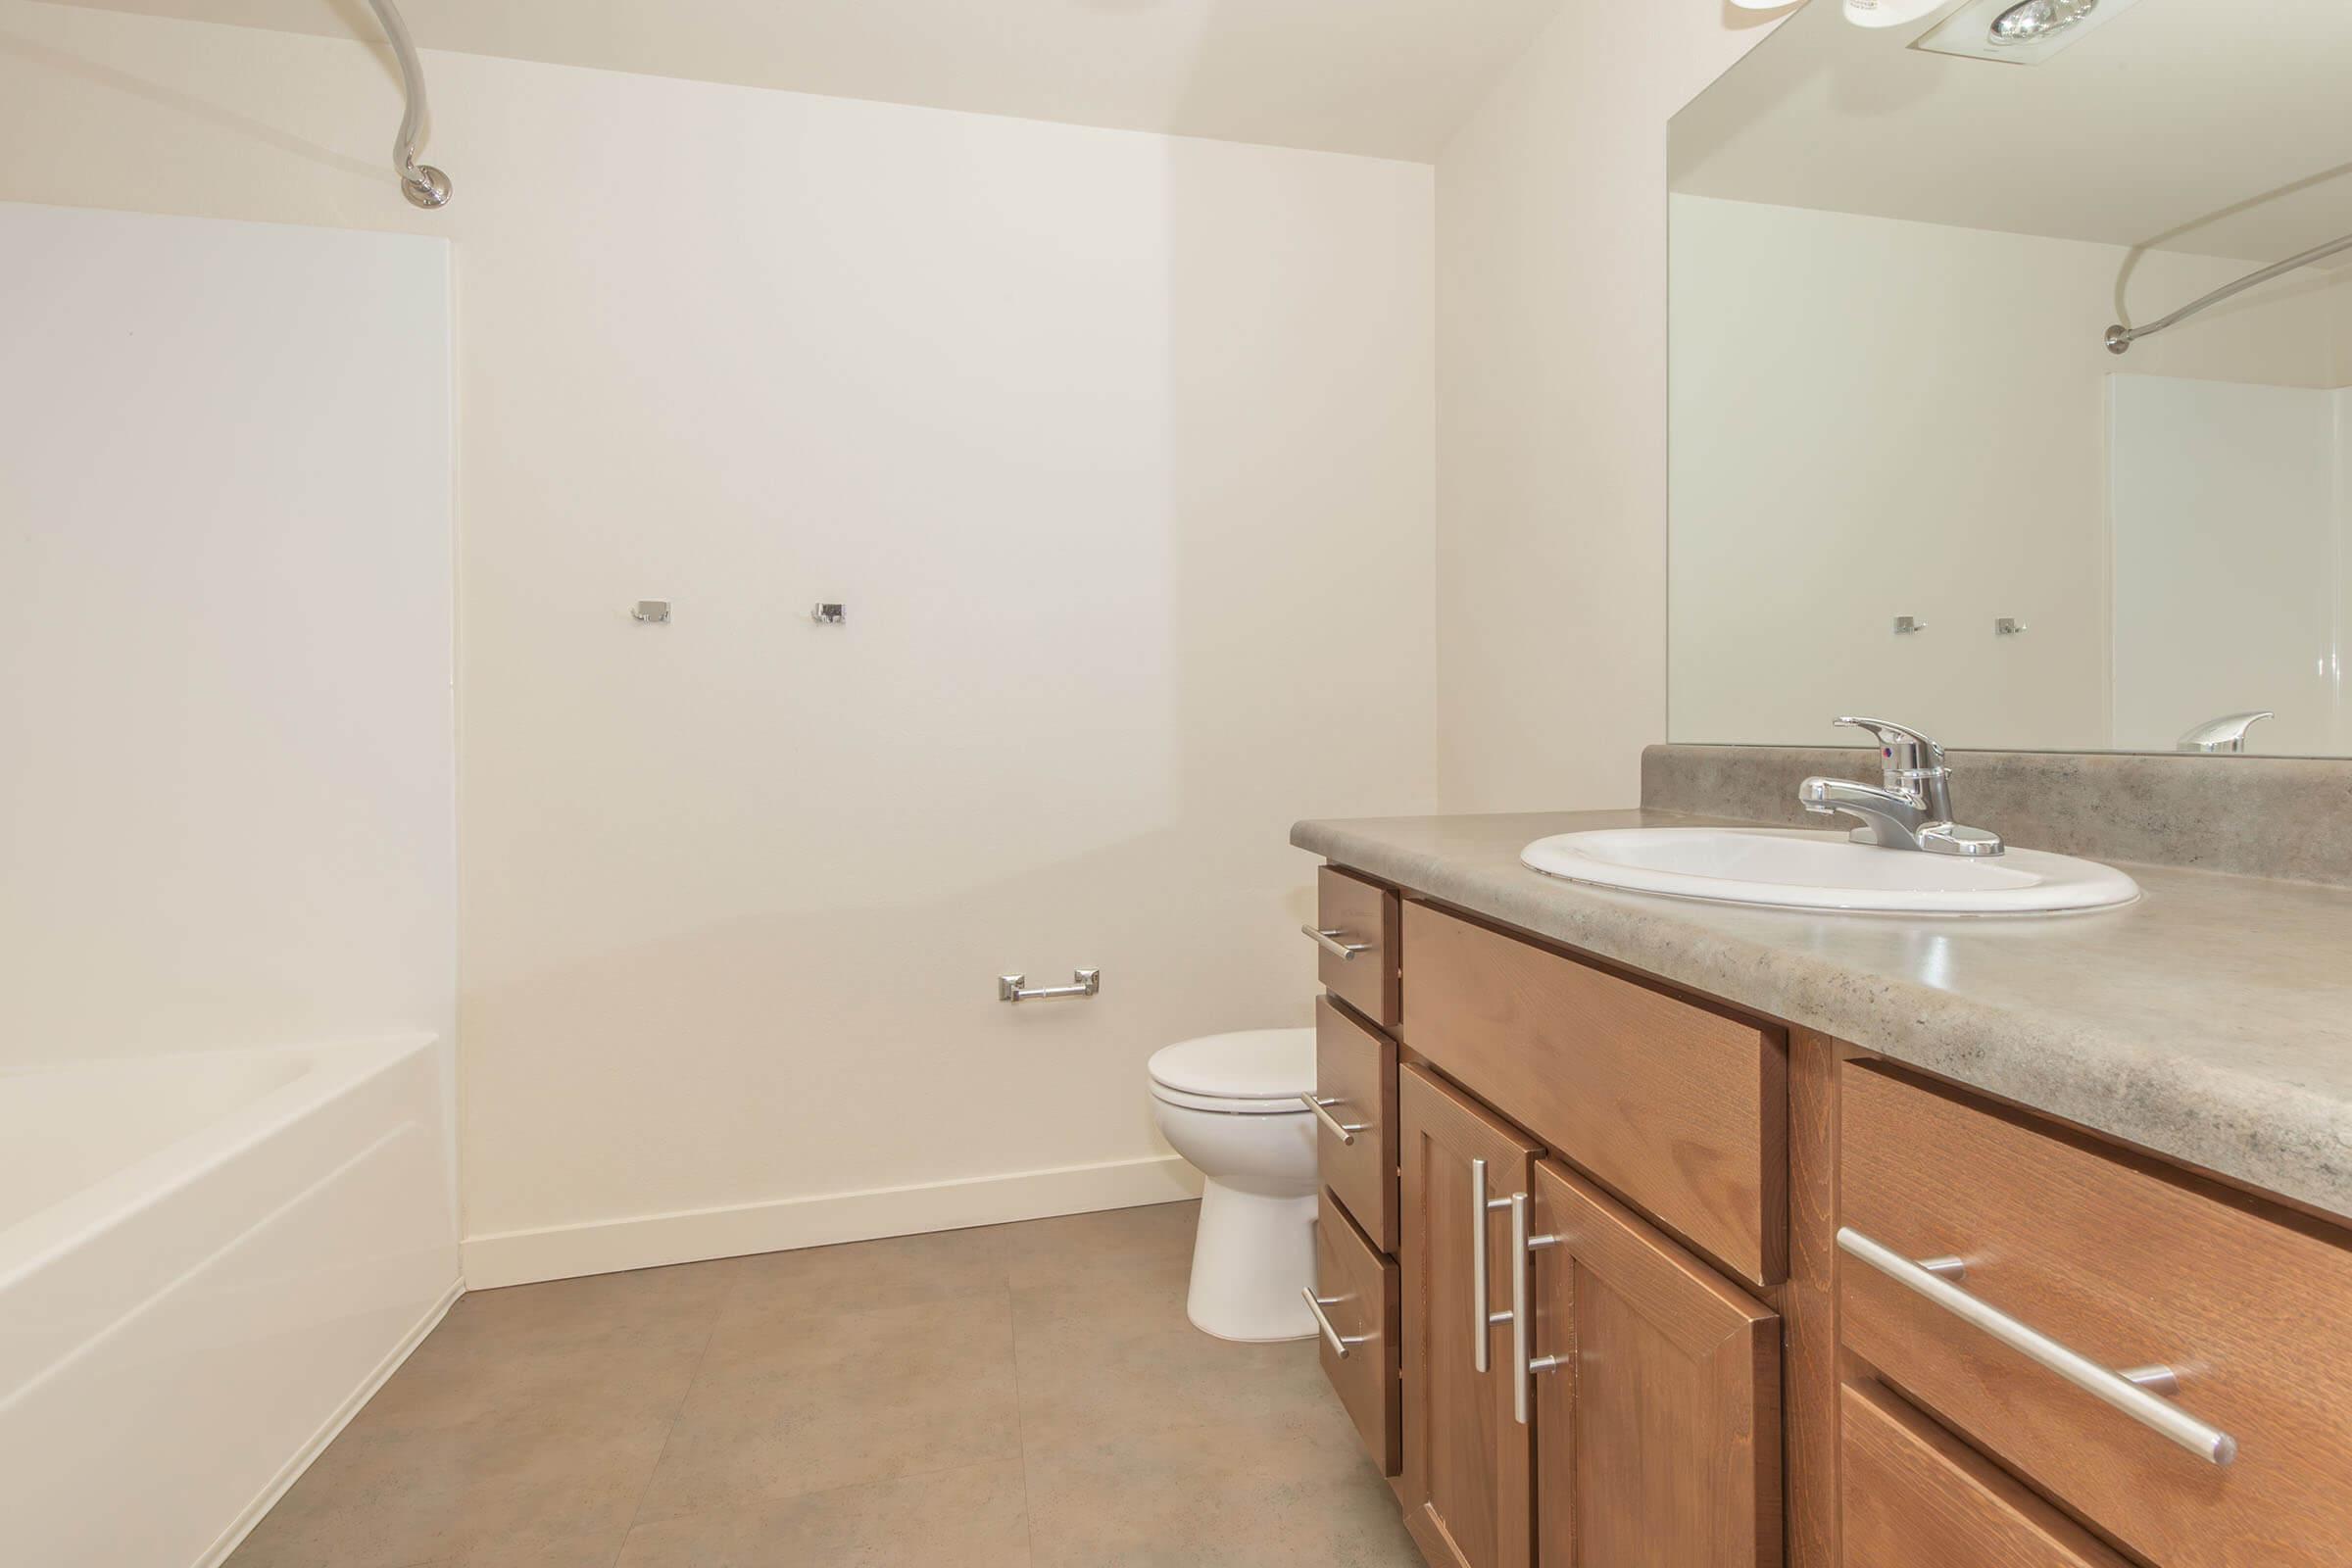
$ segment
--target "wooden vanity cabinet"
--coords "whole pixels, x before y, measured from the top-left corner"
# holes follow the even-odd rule
[[[1359,956],[1324,956],[1317,1084],[1339,1127],[1322,1127],[1322,1288],[1351,1354],[1324,1360],[1432,1568],[2346,1568],[2352,1544],[2352,1233],[1802,1030],[1792,1030],[1339,871],[1326,871],[1321,916]]]

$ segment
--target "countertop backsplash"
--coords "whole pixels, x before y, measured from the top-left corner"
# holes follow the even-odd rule
[[[2336,885],[2352,885],[2352,760],[2244,756],[1956,751],[1949,754],[1955,808],[1960,821],[1992,830],[2018,846],[2085,857]],[[1642,754],[1642,807],[1816,828],[1827,825],[1795,804],[1796,784],[1812,773],[1876,782],[1880,765],[1874,749],[1686,745],[1656,745]]]

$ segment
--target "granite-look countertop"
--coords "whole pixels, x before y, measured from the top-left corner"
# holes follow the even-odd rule
[[[2112,911],[2022,918],[1911,917],[1768,909],[1610,891],[1563,881],[1522,867],[1518,853],[1530,841],[1560,832],[1634,826],[1756,825],[1662,810],[1300,821],[1291,842],[1330,860],[1770,1017],[1809,1028],[2352,1221],[2352,889],[2128,863],[2144,896]]]

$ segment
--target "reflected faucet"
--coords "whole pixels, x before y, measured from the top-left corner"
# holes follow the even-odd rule
[[[2254,723],[2276,716],[2276,710],[2257,710],[2225,715],[2195,726],[2180,738],[2176,748],[2181,752],[2216,754],[2242,754],[2247,750],[2248,732]]]
[[[1886,720],[1847,716],[1837,719],[1837,725],[1865,729],[1879,739],[1884,764],[1882,785],[1814,776],[1801,782],[1797,800],[1807,811],[1822,815],[1849,814],[1863,823],[1850,834],[1853,841],[1894,849],[1975,858],[2001,856],[2006,850],[2001,837],[1954,822],[1948,782],[1951,776],[1941,746],[1917,730]]]

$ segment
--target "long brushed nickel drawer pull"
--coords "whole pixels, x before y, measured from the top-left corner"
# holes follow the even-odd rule
[[[2142,1367],[2120,1372],[2101,1365],[1949,1283],[1946,1279],[1850,1228],[1840,1228],[1837,1238],[1840,1249],[2087,1393],[2135,1419],[2180,1446],[2218,1466],[2230,1465],[2237,1453],[2236,1441],[2149,1391],[2178,1389],[2178,1379],[2168,1367]]]
[[[1325,1307],[1342,1304],[1348,1298],[1321,1298],[1317,1296],[1313,1287],[1301,1287],[1301,1295],[1316,1322],[1322,1336],[1340,1359],[1348,1359],[1351,1353],[1351,1347],[1370,1342],[1378,1336],[1364,1335],[1346,1337],[1340,1335],[1326,1314]]]
[[[1310,1093],[1298,1096],[1301,1103],[1314,1113],[1317,1120],[1337,1137],[1344,1146],[1352,1146],[1355,1142],[1355,1134],[1370,1130],[1370,1124],[1348,1124],[1340,1122],[1330,1111],[1329,1107],[1346,1103],[1342,1099],[1322,1099]]]
[[[1346,940],[1346,932],[1336,929],[1327,930],[1303,924],[1299,929],[1325,951],[1344,960],[1351,960],[1361,954],[1376,950],[1376,944],[1351,943]]]

